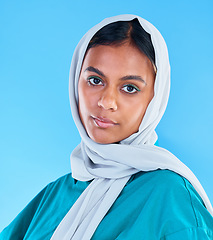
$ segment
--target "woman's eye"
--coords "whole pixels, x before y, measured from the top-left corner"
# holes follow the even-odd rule
[[[96,77],[89,77],[88,80],[89,84],[94,85],[103,85],[102,80],[100,78]]]
[[[122,89],[124,89],[122,90],[128,93],[135,93],[141,90],[139,89],[135,86],[134,85],[128,84],[129,85],[125,85]]]

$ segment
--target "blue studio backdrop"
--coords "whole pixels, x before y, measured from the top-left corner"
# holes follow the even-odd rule
[[[59,1],[53,0],[20,1],[10,0],[0,0],[0,7],[0,195],[0,231],[9,224],[12,220],[45,185],[70,171],[70,154],[80,141],[80,137],[72,119],[69,103],[68,88],[68,79],[70,63],[75,46],[86,31],[106,17],[127,13],[137,14],[151,22],[160,30],[168,45],[172,75],[171,94],[166,112],[156,131],[159,136],[158,145],[168,149],[179,158],[193,171],[200,181],[213,203],[213,176],[212,172],[213,166],[212,138],[213,134],[212,120],[213,116],[213,80],[212,76],[213,56],[213,0],[198,1],[194,0],[183,1],[155,0],[138,0],[128,1],[124,0],[90,1],[84,0],[80,1],[66,0]]]

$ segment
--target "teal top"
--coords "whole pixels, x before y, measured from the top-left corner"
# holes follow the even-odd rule
[[[132,176],[113,205],[96,230],[91,240],[122,240],[126,239],[131,240],[141,239],[146,240],[202,240],[213,240],[213,218],[204,206],[200,197],[192,186],[186,179],[171,171],[167,170],[158,170],[147,172],[140,172]],[[46,186],[24,209],[13,221],[13,222],[0,233],[0,240],[19,240],[23,239],[38,240],[49,240],[60,222],[90,182],[75,181],[69,173]]]

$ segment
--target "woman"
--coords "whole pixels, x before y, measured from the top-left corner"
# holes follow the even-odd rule
[[[71,156],[71,163],[72,173],[62,177],[49,185],[38,194],[5,230],[0,235],[0,239],[109,239],[164,239],[168,240],[179,239],[213,239],[213,211],[210,203],[200,183],[189,169],[173,155],[164,149],[154,146],[157,139],[155,129],[165,110],[169,94],[170,69],[166,45],[160,33],[147,21],[137,16],[131,15],[122,15],[106,19],[91,29],[80,41],[73,56],[70,72],[70,98],[73,117],[82,138],[82,142],[73,152]]]

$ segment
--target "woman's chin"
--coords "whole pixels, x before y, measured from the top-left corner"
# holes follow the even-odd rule
[[[120,142],[121,141],[113,136],[108,136],[104,134],[99,134],[101,135],[89,135],[90,138],[95,142],[99,144],[111,144]]]
[[[115,143],[115,142],[109,139],[101,138],[102,137],[96,138],[90,137],[93,141],[99,144],[110,144]]]

